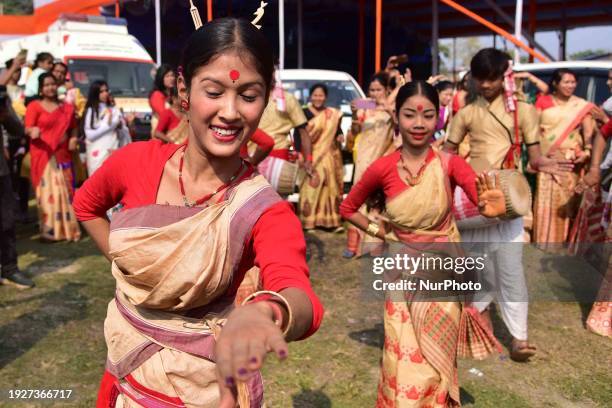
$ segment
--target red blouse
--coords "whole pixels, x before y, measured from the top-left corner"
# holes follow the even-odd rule
[[[263,286],[266,290],[279,291],[290,287],[299,288],[307,294],[312,304],[313,320],[310,328],[304,337],[312,334],[319,328],[323,315],[323,307],[311,287],[308,267],[305,260],[305,241],[300,222],[293,212],[289,203],[284,201],[273,205],[263,213],[255,225],[247,242],[233,286],[228,290],[228,294],[234,294],[248,269],[254,265],[260,267]],[[120,202],[126,209],[155,204],[157,192],[165,164],[181,145],[165,144],[158,140],[130,144],[114,153],[83,185],[76,193],[73,204],[75,213],[80,222],[105,217],[106,211]]]
[[[340,213],[345,219],[351,217],[375,191],[382,189],[387,201],[411,187],[402,180],[398,172],[397,165],[400,160],[400,150],[393,153],[376,160],[365,172],[359,182],[353,186],[347,197],[340,206]],[[465,191],[468,197],[476,205],[478,201],[475,181],[477,176],[469,164],[459,156],[453,154],[448,165],[448,175],[450,179],[452,188],[458,185]],[[435,152],[430,148],[426,161],[427,166],[435,157]]]
[[[274,139],[265,132],[259,128],[255,130],[255,131],[249,140],[254,143],[262,150],[267,152],[271,151],[274,145]],[[240,155],[244,158],[248,157],[248,151],[246,143],[241,147]]]
[[[547,94],[538,94],[537,99],[536,97],[535,107],[539,110],[545,110],[550,108],[554,106],[554,102],[551,95]]]
[[[172,109],[164,109],[160,115],[156,130],[161,132],[165,134],[166,133],[176,128],[181,122],[181,118],[176,115]]]
[[[69,138],[62,135],[48,135],[54,137],[48,137],[44,133],[46,128],[54,128],[55,124],[54,122],[58,120],[59,111],[48,112],[41,104],[40,102],[35,100],[28,105],[25,117],[25,127],[37,127],[41,128],[41,137],[37,140],[31,140],[31,145],[46,151],[49,155],[54,154],[59,164],[60,163],[72,162],[72,153],[68,150],[69,142]],[[69,114],[71,123],[68,126],[68,132],[77,126],[75,117]],[[70,110],[68,105],[61,104],[57,109],[61,110],[65,109]]]
[[[167,109],[165,104],[167,99],[166,95],[162,92],[158,90],[154,90],[151,94],[149,98],[149,102],[152,109],[154,113],[161,116],[162,112]]]

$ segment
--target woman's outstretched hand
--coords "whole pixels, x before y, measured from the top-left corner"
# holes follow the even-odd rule
[[[220,388],[220,408],[234,408],[237,404],[237,383],[247,381],[260,370],[268,352],[274,352],[280,360],[285,359],[288,354],[288,346],[279,327],[273,322],[274,312],[268,301],[253,303],[238,307],[231,312],[216,342],[215,353],[218,383]]]
[[[500,184],[500,177],[498,173],[494,177],[485,173],[481,173],[476,179],[476,183],[478,195],[478,203],[479,211],[483,216],[492,218],[504,215],[506,212],[506,205],[505,196],[502,190],[499,188]]]

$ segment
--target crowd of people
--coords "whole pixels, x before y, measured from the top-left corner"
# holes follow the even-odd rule
[[[118,398],[148,406],[159,401],[176,406],[261,406],[263,395],[259,370],[268,351],[287,358],[287,341],[307,338],[319,328],[324,309],[310,286],[303,231],[319,228],[332,233],[347,232],[344,258],[385,255],[385,242],[416,244],[470,242],[521,243],[531,240],[541,249],[560,253],[585,242],[605,242],[610,236],[608,211],[594,223],[589,214],[612,201],[600,192],[601,166],[611,128],[609,105],[600,108],[574,94],[579,77],[569,69],[556,70],[549,85],[530,74],[514,74],[507,54],[494,48],[481,49],[472,59],[470,70],[458,84],[440,76],[418,81],[399,69],[403,56],[390,57],[386,69],[375,74],[367,85],[368,99],[351,103],[352,123],[346,136],[341,127],[342,111],[326,104],[329,90],[323,82],[311,86],[306,107],[284,89],[275,72],[271,47],[260,32],[244,19],[224,18],[211,21],[189,37],[180,67],[159,66],[149,100],[153,114],[150,141],[131,143],[130,130],[132,119],[115,106],[107,82],[93,81],[86,98],[72,85],[65,65],[46,52],[38,55],[23,88],[18,84],[25,61],[23,54],[10,61],[0,79],[7,92],[1,118],[7,138],[0,164],[2,242],[0,250],[3,282],[31,288],[35,283],[17,268],[15,222],[26,222],[31,184],[36,200],[41,239],[77,241],[82,235],[78,220],[111,263],[118,290],[109,307],[105,325],[108,359],[98,398],[98,407],[114,406]],[[498,245],[489,254],[488,277],[499,284],[495,291],[473,301],[385,301],[384,313],[385,335],[377,407],[460,406],[456,355],[483,358],[497,347],[488,308],[495,299],[512,339],[510,357],[524,363],[537,353],[528,339],[526,288],[521,245]],[[518,173],[536,178],[532,211],[525,216],[509,216],[512,206],[503,176]],[[591,331],[611,337],[608,275],[586,324]],[[462,228],[457,203],[471,206],[484,221],[476,228]],[[354,164],[353,185],[344,198],[342,149],[352,152]],[[540,93],[532,105],[522,94],[522,81],[532,81]],[[461,332],[480,329],[480,343],[475,348]],[[299,203],[294,207],[286,199],[299,186]]]

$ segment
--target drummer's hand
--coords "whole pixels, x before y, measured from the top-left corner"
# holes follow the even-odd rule
[[[220,408],[234,408],[237,404],[237,393],[236,384],[240,381],[246,381],[261,369],[267,353],[274,352],[280,360],[285,359],[288,354],[288,346],[279,327],[273,321],[274,313],[272,308],[266,300],[238,307],[231,312],[216,342],[215,349],[215,355],[217,370],[217,377],[220,390]]]
[[[572,160],[561,159],[557,159],[541,155],[538,159],[536,163],[536,171],[553,174],[561,174],[572,171],[574,166]]]
[[[506,212],[506,207],[505,196],[502,190],[497,187],[501,185],[499,173],[494,178],[484,172],[477,177],[476,183],[479,203],[478,201],[479,212],[486,217],[496,217],[504,215]]]

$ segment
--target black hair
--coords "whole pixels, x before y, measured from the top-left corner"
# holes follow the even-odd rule
[[[263,79],[266,90],[266,101],[273,84],[274,72],[274,58],[271,46],[263,33],[247,20],[230,17],[225,17],[212,20],[205,24],[199,29],[191,34],[185,44],[181,60],[182,72],[187,90],[191,85],[191,81],[199,68],[206,65],[213,59],[223,53],[230,51],[236,51],[241,57],[248,57],[256,70]]]
[[[56,80],[54,76],[49,72],[45,72],[45,73],[40,74],[38,78],[38,92],[39,96],[42,92],[42,91],[44,84],[44,82],[46,78],[52,78],[55,84],[56,82]]]
[[[573,76],[577,83],[578,77],[576,73],[570,69],[566,68],[560,68],[555,70],[554,70],[551,76],[550,85],[551,90],[556,90],[558,85],[561,81],[564,75],[568,74]]]
[[[510,57],[504,52],[494,48],[484,48],[477,52],[471,60],[470,66],[472,78],[479,80],[493,80],[502,78],[505,72],[508,68]]]
[[[161,64],[158,68],[155,75],[153,91],[161,91],[164,95],[169,96],[169,92],[164,85],[164,76],[170,72],[175,72],[174,68],[168,64]]]
[[[107,82],[103,80],[95,80],[90,86],[87,100],[84,111],[86,113],[89,108],[92,110],[90,122],[90,126],[93,130],[94,126],[94,122],[98,119],[100,99],[100,91],[103,86],[105,86],[108,88]],[[84,128],[86,114],[84,114],[82,120],[81,127]]]
[[[439,98],[438,93],[433,86],[425,81],[417,80],[418,81],[413,81],[406,84],[401,87],[396,97],[396,115],[399,115],[402,106],[407,99],[415,95],[421,95],[428,99],[434,106],[437,114],[439,113]]]
[[[52,54],[48,52],[40,52],[42,53],[38,53],[35,60],[35,67],[38,67],[41,62],[51,60],[52,62],[54,58]]]
[[[451,81],[443,80],[436,83],[435,87],[438,92],[441,92],[447,89],[452,89],[454,88],[454,84]]]
[[[467,71],[463,76],[457,83],[457,89],[460,90],[466,90],[467,88],[468,79],[471,77],[471,71]]]
[[[328,94],[328,89],[326,85],[322,83],[316,83],[310,87],[309,91],[309,95],[312,95],[316,89],[321,89],[327,98]]]
[[[60,61],[56,62],[55,62],[52,67],[52,70],[57,66],[59,65],[64,67],[66,70],[67,73],[68,71],[68,66],[64,63]]]
[[[384,88],[388,88],[389,86],[389,76],[386,72],[382,71],[375,73],[371,78],[369,84],[376,81],[380,83]]]

